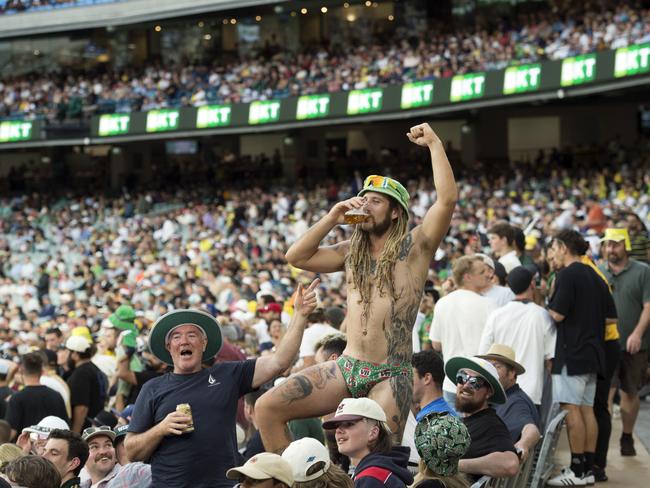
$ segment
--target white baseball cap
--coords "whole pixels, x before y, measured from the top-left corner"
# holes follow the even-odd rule
[[[327,430],[335,429],[339,423],[348,421],[357,420],[364,418],[372,419],[383,423],[385,428],[388,429],[386,424],[387,420],[386,414],[382,408],[378,403],[371,399],[362,397],[363,398],[347,398],[342,400],[338,406],[334,417],[323,423],[323,428]]]
[[[293,473],[294,481],[299,482],[305,482],[314,480],[321,477],[329,468],[331,464],[328,449],[319,441],[313,438],[305,437],[291,443],[282,454],[282,458],[292,467]],[[324,463],[323,467],[312,473],[308,472],[316,463]]]
[[[244,476],[256,480],[260,480],[275,479],[291,487],[294,481],[291,466],[278,454],[264,452],[254,456],[250,459],[242,466],[229,469],[226,474],[228,479],[238,479]]]
[[[27,427],[21,431],[46,436],[53,430],[56,429],[69,430],[69,426],[67,422],[61,418],[56,416],[47,416],[40,420],[38,424]]]
[[[69,350],[81,353],[86,352],[90,348],[92,344],[84,337],[77,335],[73,335],[67,339],[65,346]]]

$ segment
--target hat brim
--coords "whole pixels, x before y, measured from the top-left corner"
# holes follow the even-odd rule
[[[382,193],[392,198],[399,203],[406,212],[407,217],[409,214],[408,202],[404,202],[399,196],[399,194],[397,191],[390,188],[376,187],[369,187],[371,188],[366,188],[359,191],[358,196],[363,196],[365,193],[370,192]]]
[[[197,326],[205,332],[207,339],[207,346],[202,357],[203,362],[216,356],[222,347],[222,336],[221,329],[217,321],[214,317],[207,313],[197,310],[185,309],[187,310],[176,310],[168,313],[159,318],[154,325],[149,337],[149,345],[152,352],[158,359],[169,365],[173,365],[173,361],[171,355],[166,347],[165,340],[168,334],[172,329],[181,325],[189,324]]]
[[[492,360],[499,361],[510,366],[514,369],[516,374],[519,375],[524,374],[526,371],[524,367],[520,364],[504,356],[496,354],[488,354],[484,355],[477,355],[476,357],[488,360]]]
[[[257,480],[261,480],[272,479],[273,477],[264,471],[249,465],[250,466],[243,466],[232,468],[227,471],[226,476],[228,479],[235,480],[245,476],[249,478]]]
[[[327,421],[322,424],[322,428],[326,430],[333,430],[337,428],[338,424],[345,422],[359,420],[366,418],[360,415],[354,415],[349,414],[337,416]]]
[[[453,357],[445,365],[445,375],[456,385],[456,377],[459,370],[464,369],[470,369],[480,374],[490,385],[493,391],[493,395],[490,397],[489,402],[497,404],[504,404],[506,401],[506,395],[501,383],[479,364],[469,358],[459,357]]]

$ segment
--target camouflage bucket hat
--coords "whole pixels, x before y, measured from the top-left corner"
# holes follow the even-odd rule
[[[451,476],[457,473],[459,460],[467,451],[471,443],[470,435],[462,420],[449,414],[432,412],[421,420],[417,425],[415,433],[415,445],[420,456],[430,470],[441,476]]]

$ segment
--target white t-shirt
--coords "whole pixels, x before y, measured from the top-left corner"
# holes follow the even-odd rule
[[[68,415],[71,415],[70,394],[69,389],[65,383],[54,378],[43,374],[40,378],[40,382],[41,384],[50,388],[60,394],[64,401]]]
[[[515,295],[510,288],[498,285],[495,285],[482,294],[487,297],[493,300],[499,307],[503,306],[514,299]]]
[[[410,463],[416,464],[419,463],[420,457],[418,453],[417,449],[415,445],[415,430],[417,425],[417,421],[415,417],[410,410],[408,415],[401,444],[402,446],[406,446],[410,448],[409,464]]]
[[[509,272],[516,267],[521,266],[521,263],[515,251],[514,250],[500,257],[498,261],[503,265],[507,273],[511,273]]]
[[[485,354],[493,343],[508,345],[515,351],[515,359],[526,369],[525,373],[517,378],[517,382],[535,404],[541,404],[542,392],[544,381],[544,360],[554,358],[556,335],[556,329],[547,311],[543,308],[531,302],[513,301],[491,313],[484,328],[479,347],[479,354]]]
[[[498,305],[491,299],[469,290],[459,289],[447,295],[439,300],[434,309],[433,319],[430,331],[430,338],[432,342],[440,342],[442,346],[442,354],[445,361],[453,357],[460,356],[470,357],[478,354],[480,338],[488,316]],[[446,376],[443,385],[443,390],[455,394],[457,388]]]
[[[299,356],[302,358],[315,355],[314,347],[317,342],[324,337],[331,334],[339,333],[340,331],[329,325],[318,323],[313,323],[304,332],[302,341],[300,347]]]
[[[268,330],[268,326],[265,320],[261,320],[252,325],[255,331],[257,336],[258,344],[261,344],[267,342],[271,342],[271,337]]]

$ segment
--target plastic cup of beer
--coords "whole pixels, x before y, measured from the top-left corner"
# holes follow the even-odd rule
[[[344,213],[344,220],[346,224],[350,224],[355,225],[364,222],[369,219],[369,214],[362,208],[354,208]]]

